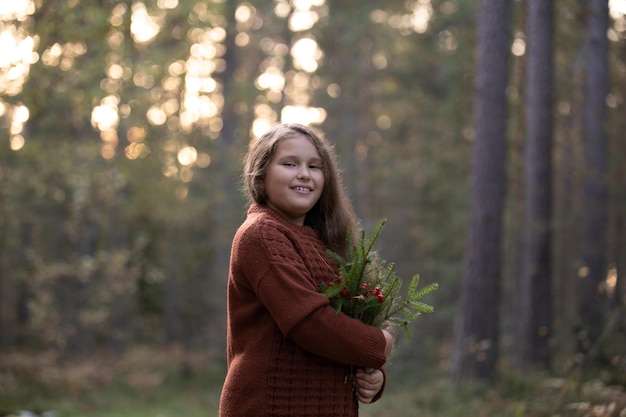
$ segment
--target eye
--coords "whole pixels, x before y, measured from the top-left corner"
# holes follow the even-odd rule
[[[321,166],[317,164],[309,164],[309,168],[312,169],[321,169]]]
[[[289,167],[294,167],[295,165],[295,163],[291,162],[284,162],[283,165]]]

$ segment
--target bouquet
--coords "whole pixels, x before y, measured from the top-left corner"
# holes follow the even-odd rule
[[[400,291],[403,281],[394,273],[395,264],[387,262],[379,258],[373,250],[375,243],[386,221],[383,217],[379,222],[370,236],[366,238],[363,230],[358,240],[350,246],[345,258],[332,251],[328,251],[329,256],[339,265],[339,275],[331,282],[322,283],[319,287],[319,291],[327,297],[337,313],[342,312],[351,317],[356,318],[369,325],[381,328],[393,325],[402,327],[410,339],[411,335],[408,324],[423,313],[430,313],[434,311],[433,307],[421,301],[422,297],[438,289],[438,283],[433,283],[418,290],[419,274],[414,275],[409,282],[406,298],[401,298]]]

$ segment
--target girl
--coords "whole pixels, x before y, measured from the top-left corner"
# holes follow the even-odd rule
[[[392,349],[393,339],[390,333],[364,324],[341,313],[337,314],[326,297],[318,292],[319,283],[333,279],[338,269],[326,253],[327,248],[342,254],[346,252],[348,234],[356,230],[356,220],[342,185],[333,148],[310,128],[296,124],[280,124],[252,143],[245,160],[244,174],[245,190],[250,203],[246,219],[235,235],[232,246],[228,287],[227,355],[228,368],[220,402],[219,417],[320,416],[357,417],[358,401],[369,403],[379,398],[384,384],[384,374],[381,369]]]

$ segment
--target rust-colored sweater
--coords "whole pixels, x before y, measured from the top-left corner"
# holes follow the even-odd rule
[[[272,209],[264,206],[254,205],[248,210],[247,218],[235,235],[232,247],[228,288],[228,310],[227,349],[228,371],[221,396],[219,412],[220,417],[271,417],[279,416],[300,417],[357,417],[358,403],[352,388],[351,366],[381,368],[385,362],[385,339],[381,330],[364,324],[343,314],[336,314],[326,297],[317,291],[318,283],[334,278],[336,268],[334,262],[326,254],[324,245],[311,227],[292,224]]]

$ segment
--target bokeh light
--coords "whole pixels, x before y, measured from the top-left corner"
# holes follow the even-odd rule
[[[141,1],[133,4],[132,8],[131,23],[131,34],[136,43],[143,44],[148,43],[156,37],[160,30],[160,24],[157,18],[149,14],[145,5]]]
[[[35,12],[35,5],[33,0],[5,0],[0,3],[0,21],[10,21],[12,20],[23,21],[29,16]]]
[[[311,73],[316,71],[318,67],[318,61],[322,59],[323,54],[317,43],[313,38],[307,37],[298,40],[294,43],[291,49],[291,53],[294,63],[294,67]]]

